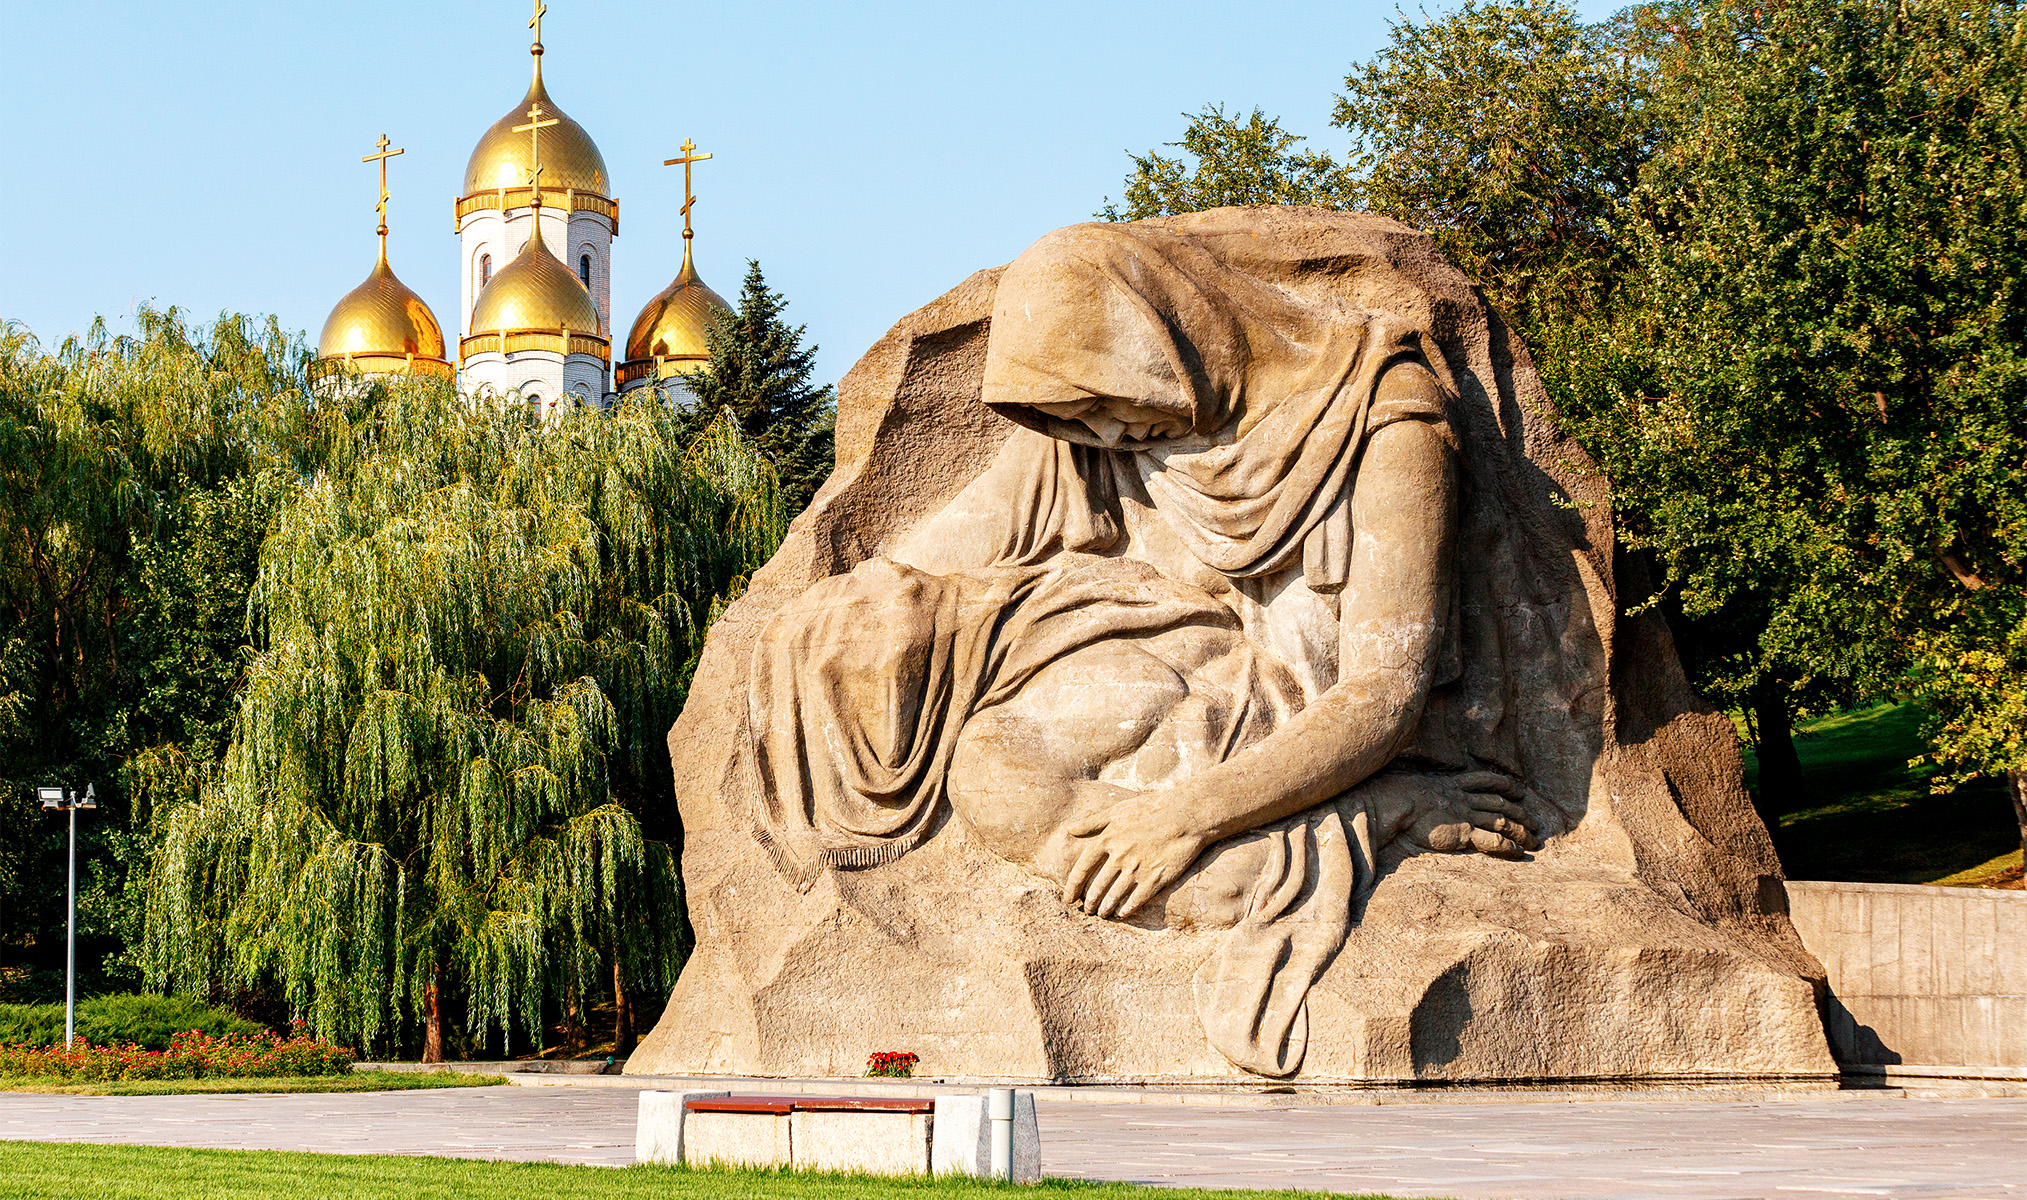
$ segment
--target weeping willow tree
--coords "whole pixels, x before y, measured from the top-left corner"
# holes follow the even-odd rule
[[[272,321],[232,315],[195,325],[174,309],[140,307],[131,335],[115,336],[103,323],[48,348],[17,323],[0,324],[0,918],[0,950],[10,966],[33,964],[60,977],[65,927],[63,825],[40,812],[33,798],[37,784],[92,785],[102,809],[79,827],[78,962],[90,987],[101,968],[120,986],[138,982],[130,952],[139,942],[138,908],[123,901],[148,870],[147,800],[223,750],[240,663],[254,553],[271,501],[291,489],[313,454],[315,420],[302,392],[303,344]]]
[[[146,960],[161,986],[274,988],[321,1032],[365,1047],[398,1045],[419,1026],[425,1060],[440,1060],[450,1024],[479,1039],[540,1036],[545,1001],[594,994],[605,969],[623,1010],[628,992],[671,985],[684,938],[664,740],[710,617],[778,543],[782,522],[774,473],[729,424],[684,445],[677,415],[655,403],[531,422],[518,413],[467,404],[440,386],[390,390],[325,433],[323,464],[269,528],[249,609],[256,646],[225,758],[208,784],[163,817],[163,841],[147,896]]]

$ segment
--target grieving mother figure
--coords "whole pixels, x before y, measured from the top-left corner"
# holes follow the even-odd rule
[[[1342,274],[1292,255],[1131,225],[1071,227],[1044,238],[1008,268],[996,291],[982,399],[1018,426],[987,471],[889,553],[816,585],[779,611],[756,645],[744,750],[759,800],[754,829],[785,874],[805,888],[824,870],[870,867],[904,854],[938,829],[948,808],[992,851],[1055,882],[1067,905],[1152,928],[1227,930],[1196,978],[1197,1008],[1210,1041],[1239,1067],[1277,1077],[1299,1069],[1308,1034],[1304,996],[1345,940],[1386,846],[1518,856],[1536,844],[1526,791],[1509,762],[1421,729],[1430,697],[1461,678],[1457,557],[1463,475],[1446,371],[1413,318],[1361,304]]]

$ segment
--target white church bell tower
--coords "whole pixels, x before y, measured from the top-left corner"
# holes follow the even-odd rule
[[[538,3],[531,21],[532,84],[520,105],[496,122],[479,141],[468,163],[463,194],[454,207],[462,261],[458,365],[468,393],[515,394],[541,412],[569,403],[602,403],[610,389],[610,254],[618,217],[602,155],[583,128],[558,109],[545,90],[542,74],[541,20],[547,9]]]

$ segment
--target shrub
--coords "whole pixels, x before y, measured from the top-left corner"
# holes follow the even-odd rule
[[[0,1004],[0,1046],[14,1045],[49,1046],[61,1041],[63,1029],[63,1006],[59,1004]]]
[[[174,1035],[194,1031],[215,1037],[234,1036],[251,1039],[267,1032],[265,1027],[187,996],[119,994],[89,998],[78,1002],[74,1029],[78,1038],[99,1046],[130,1044],[149,1051],[167,1051]],[[46,1048],[62,1044],[65,1007],[61,1004],[0,1005],[0,1045]]]
[[[164,996],[148,994],[118,994],[92,998],[78,1004],[76,1034],[97,1045],[132,1044],[151,1051],[167,1051],[174,1036],[195,1031],[214,1037],[236,1036],[253,1039],[269,1031],[265,1027],[187,996]],[[60,1041],[61,1011],[59,1006],[57,1025]]]

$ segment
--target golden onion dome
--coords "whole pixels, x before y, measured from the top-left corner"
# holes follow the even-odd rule
[[[530,139],[525,131],[515,133],[514,126],[528,124],[530,107],[540,103],[545,121],[553,117],[555,125],[545,125],[540,133],[541,185],[544,192],[560,193],[570,189],[610,199],[608,174],[600,151],[584,129],[554,105],[544,89],[538,56],[529,92],[519,105],[495,122],[478,142],[468,162],[464,185],[465,196],[506,188],[527,188],[533,163]]]
[[[445,341],[438,321],[426,303],[395,276],[390,267],[384,249],[369,277],[340,300],[325,322],[317,344],[319,359],[376,359],[409,358],[430,363],[445,362]]]
[[[708,359],[709,351],[706,335],[713,313],[732,310],[730,305],[697,277],[690,253],[690,243],[685,240],[683,262],[675,280],[647,303],[632,326],[626,345],[626,359],[638,361],[659,358]]]
[[[480,293],[472,308],[470,334],[475,335],[521,330],[570,330],[582,334],[599,335],[600,321],[591,297],[579,278],[548,250],[540,235],[539,211],[534,224],[535,232],[519,255],[493,276]]]

